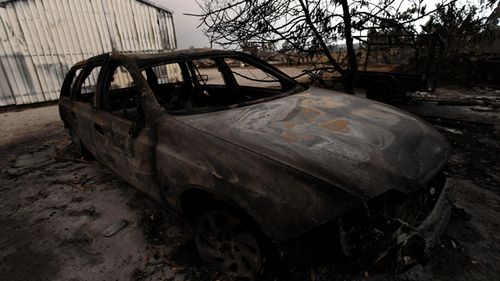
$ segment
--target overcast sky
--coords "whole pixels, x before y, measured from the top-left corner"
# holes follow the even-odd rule
[[[174,11],[174,21],[176,32],[178,47],[178,49],[183,49],[191,47],[189,46],[200,47],[206,47],[210,45],[207,38],[203,33],[201,27],[197,28],[199,22],[197,18],[183,15],[185,13],[198,13],[200,10],[195,0],[150,0]]]
[[[203,27],[197,28],[199,24],[198,18],[184,15],[186,13],[192,13],[196,14],[200,12],[200,9],[195,0],[150,0],[151,2],[155,2],[169,9],[174,11],[174,21],[176,32],[178,47],[178,49],[184,49],[192,46],[197,47],[206,47],[210,46],[208,39],[202,32]],[[433,8],[435,4],[442,0],[426,0],[425,2],[428,6],[429,10]]]
[[[202,32],[203,27],[197,28],[199,24],[198,18],[184,15],[184,13],[192,13],[196,14],[200,12],[200,9],[195,1],[196,0],[150,0],[151,2],[155,2],[174,11],[174,21],[178,45],[178,49],[184,49],[192,46],[197,47],[206,47],[210,46],[208,39]],[[434,8],[436,3],[443,1],[441,0],[426,0],[424,3],[428,5],[428,11]],[[460,0],[459,3],[467,3],[467,0]],[[422,24],[426,21],[422,20]]]

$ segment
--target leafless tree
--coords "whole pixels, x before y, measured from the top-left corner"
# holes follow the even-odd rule
[[[429,11],[423,0],[320,0],[204,0],[198,3],[202,10],[201,14],[197,15],[201,21],[201,25],[206,26],[206,33],[212,43],[216,43],[224,47],[233,48],[244,42],[270,43],[303,55],[320,54],[326,58],[330,67],[343,78],[345,92],[354,94],[354,81],[357,69],[357,62],[353,37],[353,33],[375,28],[396,27],[409,33],[414,32],[414,23],[458,0],[446,0]],[[335,46],[346,46],[344,56],[335,56],[331,53]]]

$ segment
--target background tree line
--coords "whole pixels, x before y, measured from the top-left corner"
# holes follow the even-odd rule
[[[328,66],[342,78],[345,92],[354,93],[354,81],[359,62],[356,53],[356,43],[355,34],[384,34],[393,33],[409,35],[439,33],[448,41],[446,53],[457,52],[457,45],[461,48],[471,48],[478,36],[498,29],[498,16],[500,8],[500,0],[482,0],[462,2],[457,0],[443,0],[431,7],[422,0],[247,0],[205,0],[198,3],[202,10],[198,16],[211,43],[227,48],[238,48],[252,46],[273,46],[283,53],[291,53],[304,56],[322,56]],[[346,50],[336,56],[332,51],[337,46],[341,46]],[[481,16],[486,14],[491,17]]]

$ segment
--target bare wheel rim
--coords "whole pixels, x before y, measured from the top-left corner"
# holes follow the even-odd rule
[[[262,257],[259,245],[257,240],[250,230],[234,217],[226,213],[219,211],[208,211],[199,218],[196,225],[195,243],[200,256],[209,267],[214,270],[225,273],[230,276],[241,278],[255,278],[262,266]]]

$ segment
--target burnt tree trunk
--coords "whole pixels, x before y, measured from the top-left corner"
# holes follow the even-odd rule
[[[348,66],[347,71],[343,74],[343,78],[345,90],[345,92],[350,94],[354,94],[354,88],[355,80],[357,69],[357,60],[353,44],[353,42],[351,16],[349,9],[349,5],[347,0],[339,0],[342,6],[343,12],[343,18],[345,30],[345,37],[348,59]]]
[[[304,12],[305,19],[307,24],[312,31],[315,37],[318,41],[322,50],[323,53],[327,58],[330,63],[334,68],[337,71],[343,76],[345,75],[345,71],[338,63],[331,54],[330,49],[325,42],[322,36],[312,21],[310,13],[306,5],[303,0],[299,0],[299,2]]]

